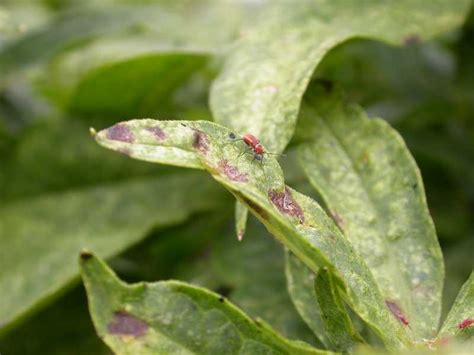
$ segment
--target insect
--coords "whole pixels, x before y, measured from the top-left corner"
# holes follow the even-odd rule
[[[230,140],[235,141],[241,140],[246,144],[249,149],[255,160],[262,162],[265,154],[275,155],[279,155],[278,154],[272,153],[265,151],[265,149],[258,138],[253,135],[249,133],[244,134],[241,139],[237,139],[235,133],[231,132],[229,135]]]

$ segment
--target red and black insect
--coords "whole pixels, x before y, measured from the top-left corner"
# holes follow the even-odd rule
[[[257,160],[262,162],[265,154],[275,155],[279,155],[265,151],[265,149],[258,138],[253,135],[248,133],[243,135],[241,139],[237,139],[235,133],[231,132],[230,134],[229,132],[229,138],[233,141],[241,140],[246,144],[254,158],[254,160]]]

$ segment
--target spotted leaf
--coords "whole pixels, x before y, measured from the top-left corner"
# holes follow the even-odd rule
[[[152,353],[175,354],[216,354],[220,353],[231,354],[254,353],[291,354],[328,354],[331,352],[316,349],[302,342],[293,342],[284,338],[260,320],[253,320],[222,296],[192,285],[176,281],[168,281],[152,283],[143,283],[128,285],[119,280],[114,274],[101,260],[89,253],[83,252],[81,256],[82,276],[86,287],[91,315],[98,334],[116,354],[148,354]]]

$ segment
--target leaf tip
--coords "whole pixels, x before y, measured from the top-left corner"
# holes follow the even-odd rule
[[[95,256],[89,251],[87,250],[82,250],[80,253],[80,260],[81,262],[85,262],[85,261],[89,260]]]
[[[90,135],[94,138],[96,137],[97,133],[98,132],[94,129],[96,128],[90,127],[89,130]]]

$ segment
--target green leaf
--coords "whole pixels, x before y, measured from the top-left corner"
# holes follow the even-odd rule
[[[444,271],[443,259],[434,228],[426,203],[423,185],[418,168],[400,136],[383,120],[369,119],[359,107],[346,103],[337,90],[327,94],[320,86],[315,86],[302,115],[301,128],[311,141],[300,146],[300,162],[311,182],[322,196],[335,221],[370,268],[381,290],[386,303],[396,318],[420,339],[433,337],[436,333],[441,309],[441,299]]]
[[[315,339],[311,332],[301,319],[292,304],[285,286],[283,258],[283,251],[281,245],[265,231],[264,227],[253,218],[250,218],[245,239],[239,243],[229,228],[220,231],[218,237],[205,251],[205,256],[196,262],[183,268],[183,272],[177,275],[178,279],[187,281],[213,290],[228,298],[252,318],[260,318],[267,322],[276,330],[286,337],[293,339],[298,339],[316,345]]]
[[[200,174],[140,178],[98,186],[48,194],[28,199],[22,199],[0,207],[0,230],[2,230],[2,247],[0,251],[0,289],[3,296],[0,299],[0,319],[4,327],[51,298],[62,288],[77,276],[78,271],[74,255],[83,248],[93,248],[106,257],[113,256],[142,239],[153,226],[166,226],[182,222],[193,213],[210,209],[219,204],[221,192]]]
[[[116,116],[120,115],[128,117],[134,115],[148,115],[155,114],[158,107],[162,106],[169,101],[170,97],[176,88],[195,71],[203,66],[206,62],[206,57],[202,55],[180,54],[171,54],[167,55],[148,55],[102,67],[88,74],[86,78],[80,82],[72,98],[71,110],[85,115],[92,113],[101,115]]]
[[[245,8],[242,4],[220,4],[214,1],[204,1],[197,4],[191,1],[182,1],[174,3],[156,5],[152,4],[114,4],[110,6],[79,7],[63,13],[45,26],[17,40],[10,42],[0,49],[0,66],[5,74],[19,69],[30,64],[47,59],[59,52],[74,46],[79,46],[90,40],[106,36],[113,38],[128,37],[132,34],[141,34],[141,38],[152,38],[163,50],[174,51],[184,51],[197,50],[208,53],[213,53],[221,46],[228,43],[233,39],[235,30],[242,20]],[[227,15],[232,12],[232,16]],[[219,27],[219,31],[214,30]]]
[[[80,114],[84,116],[117,117],[131,117],[135,115],[155,115],[158,110],[169,114],[172,96],[177,88],[187,80],[192,73],[201,68],[207,62],[207,56],[196,53],[149,53],[122,60],[108,60],[105,65],[96,66],[78,75],[69,75],[65,69],[53,69],[46,73],[47,77],[44,81],[47,86],[42,89],[47,90],[50,96],[75,114]],[[51,84],[52,77],[57,81]]]
[[[317,274],[314,282],[314,286],[325,331],[335,348],[340,351],[347,352],[351,350],[357,343],[364,342],[354,327],[345,307],[340,293],[338,289],[333,276],[327,268],[321,268]]]
[[[404,347],[409,341],[401,324],[390,313],[370,271],[364,262],[353,249],[351,245],[317,203],[309,198],[285,186],[282,172],[276,160],[270,156],[266,158],[264,163],[259,163],[250,156],[241,154],[246,148],[244,143],[235,139],[235,134],[231,135],[229,130],[211,122],[201,121],[190,122],[168,121],[159,121],[145,119],[123,122],[100,132],[96,136],[97,141],[102,145],[115,150],[127,149],[131,157],[173,164],[184,164],[192,157],[200,160],[202,165],[261,221],[273,235],[283,243],[299,258],[316,273],[320,267],[327,267],[337,275],[338,283],[350,305],[373,329],[383,340],[389,348]],[[151,130],[157,127],[163,132],[165,136],[156,137]],[[176,149],[174,156],[168,152],[172,148]]]
[[[329,1],[301,0],[296,7],[293,2],[281,1],[271,4],[262,17],[255,21],[253,26],[245,29],[236,47],[228,56],[223,70],[214,83],[211,93],[211,107],[216,121],[238,131],[249,132],[259,137],[269,150],[277,153],[283,151],[293,134],[301,99],[308,83],[315,68],[329,50],[348,39],[366,37],[372,39],[377,39],[396,45],[427,39],[460,25],[470,5],[470,0],[451,1],[435,0],[428,2],[421,0],[379,1],[336,0]]]
[[[140,354],[159,353],[174,354],[249,353],[310,354],[323,354],[328,352],[315,349],[302,342],[290,342],[276,333],[268,326],[262,323],[255,322],[224,298],[207,290],[176,281],[171,281],[128,285],[121,282],[105,264],[90,253],[84,252],[81,255],[81,269],[88,296],[91,315],[98,334],[113,351],[119,354]]]
[[[472,272],[469,278],[463,286],[460,291],[444,323],[440,331],[439,338],[454,336],[462,338],[474,338],[474,272]]]
[[[242,203],[237,200],[235,206],[235,214],[236,232],[237,238],[240,242],[242,240],[245,233],[246,227],[247,222],[248,210]]]
[[[473,268],[472,257],[471,251],[474,250],[474,238],[469,238],[469,234],[464,234],[464,239],[449,248],[444,248],[443,253],[445,261],[446,273],[444,290],[443,295],[443,310],[442,319],[445,319],[457,296],[459,291],[471,273]]]
[[[152,162],[184,167],[199,169],[204,169],[205,167],[196,154],[193,149],[194,144],[199,149],[206,149],[207,141],[200,141],[201,134],[197,131],[193,131],[187,126],[179,121],[158,121],[150,119],[144,119],[118,123],[111,127],[96,134],[96,131],[91,131],[98,143],[106,147],[130,156],[132,158]]]
[[[312,330],[316,336],[326,348],[330,348],[332,344],[325,330],[320,308],[317,300],[314,286],[315,274],[296,257],[291,252],[286,252],[286,257],[285,270],[288,290],[293,303],[301,317]]]

